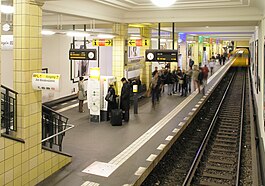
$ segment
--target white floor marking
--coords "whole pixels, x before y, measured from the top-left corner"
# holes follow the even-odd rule
[[[68,104],[68,102],[63,103],[61,104],[62,106]]]
[[[186,123],[182,122],[181,122],[177,125],[180,126],[182,126]]]
[[[139,176],[143,174],[146,169],[146,167],[139,167],[137,171],[135,173],[136,176]]]
[[[154,161],[157,156],[158,155],[152,154],[145,160],[150,162]]]
[[[193,108],[192,111],[196,111],[197,109],[198,108]]]
[[[98,183],[87,181],[85,182],[80,186],[99,186],[101,184]]]
[[[173,136],[169,136],[164,140],[169,141],[173,139]]]
[[[202,101],[199,101],[198,104],[202,104]]]
[[[191,117],[186,117],[182,120],[186,121]]]
[[[197,108],[201,105],[196,104],[198,105],[195,105],[196,109]]]
[[[164,149],[166,145],[164,144],[160,144],[157,148],[157,150],[163,150]]]
[[[175,128],[172,132],[174,133],[178,133],[180,129]]]
[[[59,106],[55,105],[57,106],[53,106],[52,108],[57,108]]]
[[[191,116],[195,113],[193,112],[189,112],[188,115]]]
[[[115,169],[112,172],[115,170],[125,162],[136,152],[148,141],[162,128],[174,117],[199,93],[195,90],[192,94],[183,101],[168,114],[158,122],[146,132],[141,136],[125,149],[110,161],[109,161],[108,165],[115,165]],[[228,63],[222,67],[217,71],[218,73],[216,73],[208,79],[208,83],[219,73],[219,71],[224,68],[224,66],[231,63]],[[163,150],[166,145],[165,144],[161,144],[157,149],[159,150]],[[221,78],[222,75],[223,77],[224,71],[223,73],[216,82],[214,86],[218,83]]]
[[[94,163],[93,163],[81,172],[86,173],[97,175],[100,176],[107,177],[114,171],[118,168],[118,166],[113,164],[110,164],[102,162],[95,161]]]
[[[71,102],[76,102],[78,100],[74,99],[76,100],[72,100]]]

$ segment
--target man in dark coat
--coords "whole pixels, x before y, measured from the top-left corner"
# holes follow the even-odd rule
[[[121,92],[121,108],[123,112],[123,117],[124,121],[128,122],[129,121],[129,117],[130,101],[130,86],[126,79],[126,78],[123,77],[121,80],[123,84]]]

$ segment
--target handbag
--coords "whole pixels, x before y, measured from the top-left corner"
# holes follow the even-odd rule
[[[108,92],[105,97],[105,100],[108,101],[112,102],[113,100],[113,94],[112,94],[109,92]]]
[[[184,80],[180,79],[179,82],[179,84],[183,84],[184,82]]]

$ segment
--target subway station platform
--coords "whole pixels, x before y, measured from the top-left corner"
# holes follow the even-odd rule
[[[174,141],[179,137],[181,133],[187,126],[211,92],[231,65],[232,59],[223,66],[216,65],[213,75],[208,78],[208,83],[206,87],[206,95],[199,94],[198,91],[194,91],[186,97],[182,97],[178,95],[169,96],[166,92],[162,95],[160,102],[153,108],[151,103],[151,99],[145,98],[139,102],[138,114],[133,114],[133,107],[130,111],[130,121],[127,123],[123,122],[123,126],[113,126],[108,122],[90,123],[87,109],[83,114],[78,112],[78,104],[76,100],[56,106],[52,109],[56,110],[69,118],[69,123],[75,125],[75,128],[66,133],[63,144],[63,151],[73,156],[72,163],[57,172],[39,184],[39,186],[49,185],[68,186],[75,186],[79,185],[86,186],[128,186],[141,183],[142,175],[146,174],[151,171],[154,166],[159,160]]]

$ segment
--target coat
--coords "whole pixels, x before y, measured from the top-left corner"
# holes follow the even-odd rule
[[[83,81],[79,81],[78,84],[78,99],[81,100],[85,100],[86,98],[86,94],[84,88],[84,82]]]
[[[130,91],[131,93],[130,84],[129,86],[128,82],[127,82],[123,84],[121,92],[121,109],[124,110],[129,110],[130,108]]]

